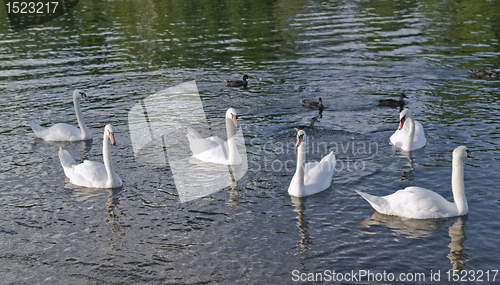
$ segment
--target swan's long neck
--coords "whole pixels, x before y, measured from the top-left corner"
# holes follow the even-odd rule
[[[90,135],[90,131],[88,128],[85,124],[83,120],[83,116],[80,105],[80,100],[75,98],[74,100],[73,98],[75,111],[78,123],[80,129],[82,134],[82,137],[88,137],[89,133]]]
[[[408,118],[407,120],[409,124],[409,128],[410,128],[407,140],[407,149],[410,150],[411,150],[412,145],[413,145],[415,133],[415,122],[412,116],[408,116]]]
[[[108,178],[108,184],[112,185],[113,183],[113,174],[115,173],[111,162],[110,151],[109,152],[110,142],[109,136],[106,131],[103,138],[103,159]]]
[[[227,133],[228,151],[228,158],[230,163],[232,164],[236,162],[236,158],[237,152],[236,144],[234,136],[233,122],[230,118],[226,118],[226,129]]]
[[[305,161],[305,144],[306,144],[305,140],[303,141],[302,141],[298,148],[297,157],[297,166],[295,176],[296,174],[298,178],[299,188],[299,195],[303,190],[304,192],[304,185]]]
[[[463,171],[464,165],[462,157],[453,157],[452,168],[452,188],[454,200],[458,210],[458,215],[463,215],[468,213],[468,206],[464,190],[464,180]]]

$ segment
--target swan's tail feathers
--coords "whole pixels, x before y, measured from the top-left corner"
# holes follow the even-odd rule
[[[38,135],[39,134],[36,134],[44,130],[45,128],[39,125],[32,121],[30,121],[29,124],[32,129],[37,137]]]
[[[76,164],[76,162],[70,154],[65,150],[61,148],[59,150],[59,157],[63,168],[69,168]]]
[[[373,208],[377,211],[385,214],[384,208],[388,208],[387,207],[388,202],[384,199],[381,197],[376,196],[372,195],[362,192],[356,190],[357,193],[361,196],[367,201],[368,201]]]
[[[187,130],[187,134],[188,140],[191,140],[189,141],[196,139],[203,139],[203,138],[197,131],[190,127],[188,127]]]

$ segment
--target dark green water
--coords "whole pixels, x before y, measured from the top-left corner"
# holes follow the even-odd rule
[[[447,281],[449,269],[464,270],[467,279],[483,270],[483,284],[491,284],[495,270],[500,270],[498,242],[500,205],[498,169],[500,165],[499,76],[476,78],[469,76],[467,68],[500,68],[500,1],[232,1],[81,1],[71,12],[43,25],[13,34],[4,9],[0,7],[0,253],[0,275],[4,284],[138,284],[195,283],[290,284],[299,273],[369,271],[373,273],[412,274],[425,273],[425,284],[430,283],[431,274],[440,273],[441,281]],[[246,141],[249,170],[237,184],[200,199],[181,204],[169,166],[152,166],[135,160],[127,116],[134,104],[158,91],[195,79],[210,126],[221,129],[226,108],[232,107],[238,110]],[[466,217],[426,221],[406,220],[377,214],[354,190],[384,196],[411,185],[432,189],[451,201],[451,151],[459,145],[466,145],[477,159],[465,161],[465,188],[470,211]],[[319,112],[301,107],[299,100],[323,98],[326,109],[310,136],[311,142],[326,143],[336,151],[338,163],[332,186],[319,194],[303,199],[293,199],[286,193],[295,168],[287,170],[279,164],[295,165],[293,126],[306,124]],[[118,145],[111,149],[113,163],[124,184],[120,190],[97,190],[74,186],[66,181],[56,152],[61,145],[79,161],[83,158],[101,161],[102,127],[110,122],[115,128]],[[46,126],[61,122],[77,124],[70,95],[75,88],[84,89],[93,101],[81,103],[86,124],[95,136],[91,143],[49,143],[36,139],[27,122],[32,120]],[[407,105],[426,129],[427,147],[407,155],[393,149],[388,140],[397,127],[399,108],[377,106],[377,99],[395,98],[403,91],[408,95]],[[244,73],[250,76],[248,88],[227,88],[223,79],[240,78]],[[320,159],[325,153],[312,151],[307,160]],[[367,278],[345,284],[368,284]]]

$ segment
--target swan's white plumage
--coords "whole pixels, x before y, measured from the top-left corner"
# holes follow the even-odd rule
[[[419,187],[408,187],[386,196],[380,197],[357,191],[375,210],[383,214],[399,216],[405,218],[426,219],[452,217],[464,215],[468,213],[468,207],[464,192],[463,177],[463,159],[467,156],[471,157],[466,147],[460,146],[454,150],[453,155],[452,189],[454,198],[454,202],[450,202],[434,191]]]
[[[426,143],[426,139],[424,131],[422,124],[414,119],[412,113],[409,109],[404,109],[400,114],[400,120],[405,118],[403,126],[400,130],[399,127],[390,138],[391,143],[396,147],[401,149],[405,151],[412,151],[424,147]]]
[[[45,128],[39,125],[32,121],[29,123],[36,136],[47,141],[76,141],[87,140],[92,139],[92,134],[88,128],[83,121],[83,117],[80,106],[80,99],[89,100],[85,93],[79,90],[75,90],[73,93],[73,97],[75,112],[77,117],[79,128],[65,123],[60,123],[56,124],[49,128]]]
[[[242,163],[242,159],[236,147],[236,145],[233,126],[238,126],[237,117],[237,113],[233,108],[229,108],[226,113],[226,127],[228,139],[227,142],[216,136],[212,137],[204,138],[195,130],[189,127],[187,129],[187,135],[189,142],[190,148],[193,153],[193,157],[205,162],[229,165],[238,165]]]
[[[111,125],[107,125],[104,132],[103,151],[103,157],[104,163],[86,160],[80,164],[76,164],[76,162],[69,153],[61,148],[59,150],[59,156],[65,175],[69,178],[71,183],[76,185],[94,188],[114,188],[122,186],[122,182],[119,176],[114,171],[110,157],[109,149],[110,139],[114,145],[114,133]]]
[[[336,159],[332,150],[328,155],[324,156],[320,162],[315,162],[305,163],[305,140],[306,136],[305,131],[301,130],[297,132],[297,137],[300,142],[298,147],[297,164],[297,168],[288,189],[289,194],[296,197],[303,197],[312,195],[327,189],[331,184],[332,179],[336,163]]]

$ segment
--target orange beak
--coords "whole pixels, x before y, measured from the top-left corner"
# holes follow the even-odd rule
[[[398,130],[401,130],[403,127],[405,122],[405,118],[401,119],[399,123]]]
[[[116,145],[116,141],[113,134],[110,134],[109,136],[111,144]]]
[[[297,137],[296,147],[300,146],[300,145],[302,141],[302,136],[298,136],[300,137]]]
[[[474,159],[475,158],[470,151],[467,150],[467,157],[470,158]]]
[[[239,127],[239,124],[236,116],[232,116],[233,124],[234,122],[235,127]]]

